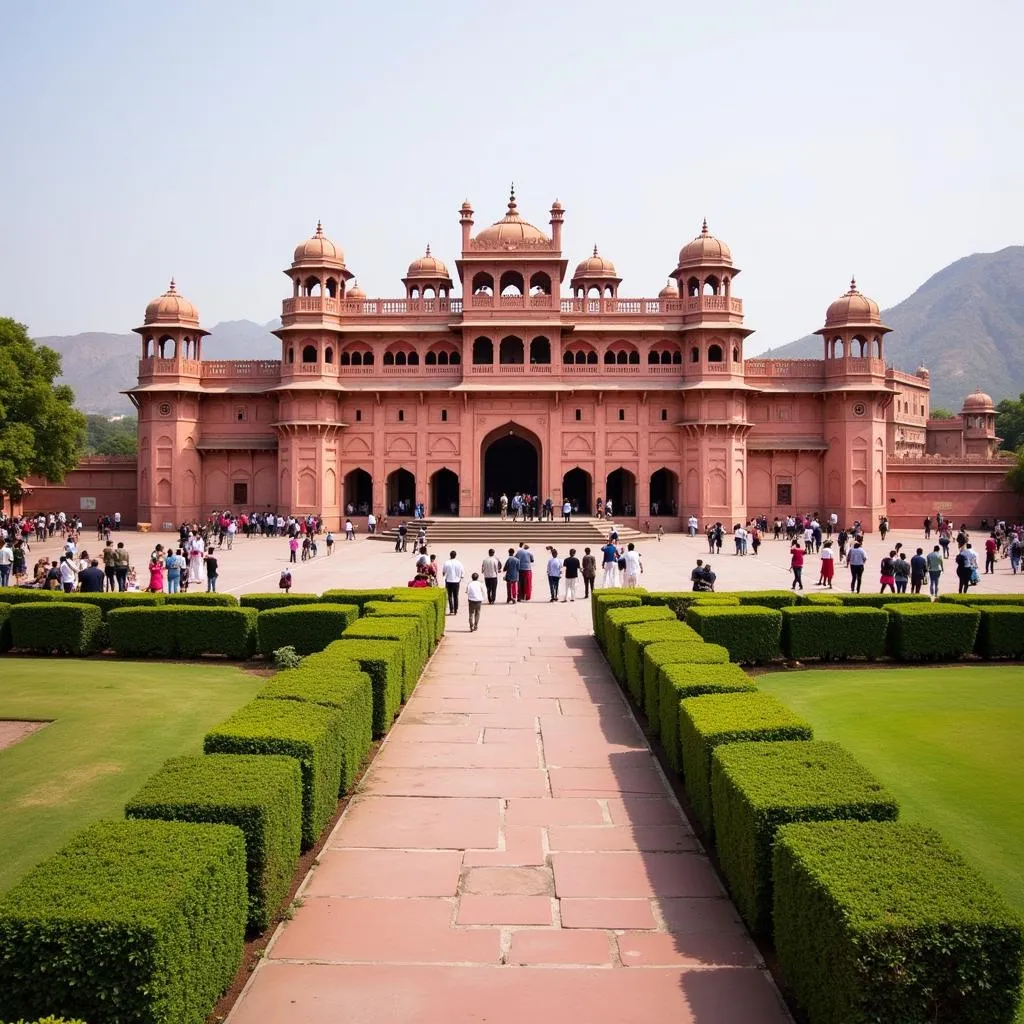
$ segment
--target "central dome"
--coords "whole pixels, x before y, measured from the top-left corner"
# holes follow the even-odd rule
[[[144,324],[169,324],[176,323],[199,326],[199,315],[195,306],[177,291],[175,282],[172,277],[167,291],[153,300],[147,305],[144,320]]]
[[[614,264],[600,255],[596,243],[592,254],[577,265],[573,279],[585,277],[616,278],[616,270]]]
[[[977,388],[975,392],[965,398],[962,408],[963,411],[984,412],[995,412],[995,406],[991,397]]]
[[[445,264],[440,260],[432,255],[429,244],[427,244],[425,255],[414,260],[409,266],[407,273],[408,278],[448,279],[449,275]]]
[[[826,313],[825,327],[845,325],[881,326],[879,306],[876,302],[858,291],[855,279],[851,279],[849,290],[829,305]]]
[[[538,228],[522,219],[518,212],[514,190],[510,196],[507,213],[504,217],[479,233],[476,237],[476,241],[488,242],[498,246],[526,241],[539,241],[550,242],[550,238]]]
[[[731,250],[727,244],[709,233],[707,222],[706,218],[702,225],[701,233],[681,249],[679,255],[679,267],[690,266],[719,265],[731,266],[732,260]]]
[[[333,265],[344,266],[345,257],[343,251],[324,234],[322,224],[318,221],[314,235],[297,246],[294,252],[294,264],[304,263],[320,265]]]

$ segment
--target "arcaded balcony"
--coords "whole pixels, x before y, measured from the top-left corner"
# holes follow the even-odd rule
[[[178,377],[186,376],[199,378],[200,374],[201,361],[192,359],[166,359],[155,357],[139,359],[138,378],[140,383],[146,383],[157,377],[173,376]]]

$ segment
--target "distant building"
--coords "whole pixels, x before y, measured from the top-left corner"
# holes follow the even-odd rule
[[[969,396],[960,420],[929,421],[929,371],[906,374],[885,366],[885,335],[878,306],[854,284],[826,310],[820,360],[747,359],[742,300],[734,294],[735,267],[729,247],[704,228],[680,250],[668,284],[653,298],[622,298],[617,267],[596,248],[569,273],[562,240],[564,209],[553,203],[547,232],[522,219],[513,193],[504,217],[475,234],[471,204],[460,206],[461,247],[455,278],[429,248],[408,266],[402,297],[370,299],[358,288],[343,251],[318,228],[297,247],[289,269],[290,295],[282,302],[281,360],[202,361],[203,330],[197,310],[174,286],[148,304],[142,327],[138,385],[128,391],[139,411],[138,518],[159,528],[223,509],[321,513],[336,528],[350,504],[358,515],[424,505],[427,515],[478,516],[503,493],[531,492],[592,511],[597,499],[611,500],[617,518],[677,524],[692,513],[703,522],[819,511],[872,527],[883,514],[918,521],[956,490],[959,503],[978,485],[979,462],[987,475],[981,497],[993,500],[1000,479],[991,398]],[[948,460],[975,467],[959,477]],[[970,505],[964,516],[997,511]]]

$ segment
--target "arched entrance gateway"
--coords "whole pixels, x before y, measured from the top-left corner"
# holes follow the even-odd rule
[[[438,470],[430,476],[430,516],[449,515],[457,516],[459,512],[459,478],[455,472],[446,467]]]
[[[541,475],[540,471],[541,443],[537,435],[516,423],[509,422],[487,434],[481,444],[481,452],[483,489],[481,499],[482,511],[487,512],[487,501],[489,497],[493,499],[491,511],[498,512],[500,494],[504,493],[511,499],[516,492],[539,495],[542,499],[548,495],[540,495]]]
[[[575,513],[589,516],[593,509],[593,500],[591,480],[591,474],[579,467],[575,467],[567,472],[563,477],[562,486],[562,495],[563,501],[569,499]]]

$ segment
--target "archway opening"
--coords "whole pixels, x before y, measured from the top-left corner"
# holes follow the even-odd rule
[[[591,474],[579,467],[575,467],[564,475],[562,481],[562,499],[570,502],[574,513],[586,515],[591,514],[593,498]]]
[[[677,514],[678,506],[678,475],[667,468],[661,468],[651,475],[649,486],[649,499],[650,515],[655,516],[673,516]]]
[[[459,479],[456,473],[446,467],[436,471],[430,478],[430,515],[458,515],[459,507]]]
[[[400,468],[390,473],[386,480],[386,502],[389,515],[410,515],[414,512],[415,494],[415,479],[413,474],[404,468]]]
[[[510,500],[516,492],[539,496],[539,452],[531,441],[507,428],[503,435],[495,437],[485,448],[483,454],[483,504],[486,512],[488,497],[493,498],[492,511],[498,511],[500,495],[504,492]]]
[[[361,469],[354,469],[345,475],[343,482],[344,489],[343,500],[344,509],[347,514],[367,515],[371,511],[372,501],[372,477],[368,471]]]
[[[619,468],[608,475],[606,485],[605,498],[613,503],[613,515],[631,516],[635,514],[636,502],[636,480],[633,473],[623,468]]]

